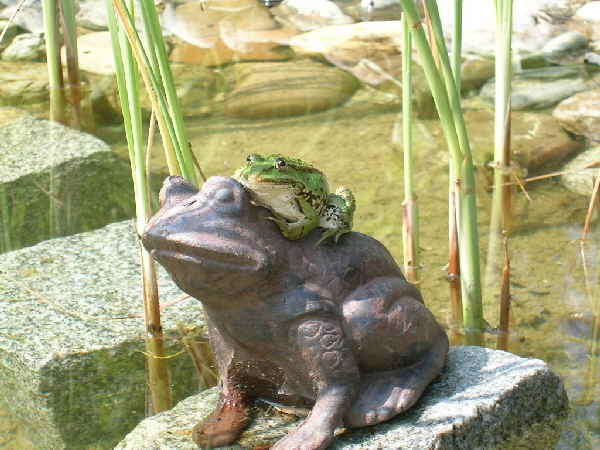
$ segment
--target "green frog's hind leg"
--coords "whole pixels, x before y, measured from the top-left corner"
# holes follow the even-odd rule
[[[350,190],[340,185],[334,194],[329,194],[327,204],[321,214],[320,222],[320,226],[325,229],[316,245],[331,237],[337,242],[340,236],[347,232],[351,231],[353,223],[353,216],[355,209],[355,198]]]
[[[283,218],[274,217],[270,217],[267,219],[274,221],[279,227],[285,238],[292,240],[297,240],[302,238],[307,235],[313,230],[319,226],[319,215],[309,201],[302,197],[296,199],[300,209],[303,212],[304,218],[294,222],[290,222]]]
[[[373,372],[363,377],[357,398],[350,410],[346,415],[344,422],[347,427],[360,427],[374,425],[388,420],[408,409],[419,399],[425,389],[440,372],[445,363],[448,346],[448,341],[445,334],[441,333],[431,349],[425,353],[421,360],[410,366],[383,372]]]

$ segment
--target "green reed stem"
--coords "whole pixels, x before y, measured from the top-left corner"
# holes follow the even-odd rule
[[[412,40],[409,25],[403,13],[402,22],[402,105],[403,147],[404,191],[403,214],[403,233],[404,263],[406,276],[409,281],[414,283],[418,282],[418,243],[419,231],[417,199],[414,188],[412,145]]]
[[[144,33],[149,41],[149,51],[146,50],[136,29],[132,15],[122,0],[113,0],[114,7],[133,50],[133,54],[137,61],[140,72],[155,112],[162,139],[170,174],[180,174],[193,184],[198,184],[198,176],[193,162],[194,160],[185,134],[178,134],[178,130],[184,130],[183,123],[183,116],[176,97],[169,103],[167,91],[175,92],[173,80],[168,63],[160,29],[153,31],[152,19],[144,19]],[[141,4],[148,3],[141,8],[156,8],[151,0],[141,0]],[[161,46],[164,51],[157,50]],[[169,88],[167,84],[173,84]]]
[[[77,128],[81,128],[82,124],[81,107],[81,86],[78,62],[77,45],[77,33],[73,0],[61,0],[62,21],[68,77],[69,83],[68,90],[73,111],[73,125]]]
[[[494,185],[488,251],[486,279],[490,280],[497,279],[502,270],[499,265],[502,259],[508,259],[507,255],[502,258],[501,242],[506,239],[505,235],[510,231],[511,211],[511,191],[509,169],[511,162],[510,136],[511,132],[511,96],[512,54],[511,49],[513,0],[495,0],[496,18],[495,90],[494,174]],[[500,330],[506,336],[508,332],[508,319],[510,308],[510,298],[504,287],[509,282],[508,275],[503,274],[500,302],[501,317]]]
[[[111,0],[106,0],[109,28],[111,33],[119,95],[124,121],[130,159],[136,204],[136,229],[139,236],[142,232],[151,215],[149,188],[147,181],[145,164],[145,148],[142,129],[143,121],[139,97],[139,87],[138,70],[131,46],[123,30],[119,28]],[[141,247],[142,282],[145,318],[147,337],[146,341],[148,372],[148,381],[154,413],[171,408],[172,402],[169,373],[165,354],[158,297],[158,290],[154,262],[147,251]]]
[[[59,10],[59,4],[57,0],[42,0],[43,19],[44,23],[46,53],[49,78],[50,110],[50,119],[59,122],[64,123],[65,119],[65,107],[62,71],[60,53]]]
[[[458,91],[459,93],[461,90],[461,68],[462,60],[461,62],[462,50],[462,8],[463,0],[454,0],[454,11],[452,37],[452,71]]]
[[[449,147],[451,170],[457,176],[457,219],[459,242],[464,326],[467,332],[479,334],[483,324],[479,256],[479,248],[475,196],[475,184],[474,171],[468,137],[460,103],[460,96],[453,77],[436,4],[431,0],[426,1],[427,9],[431,19],[435,40],[439,53],[441,70],[436,67],[431,49],[421,25],[420,18],[412,0],[400,0],[403,10],[408,18],[429,86],[432,92],[446,140]]]

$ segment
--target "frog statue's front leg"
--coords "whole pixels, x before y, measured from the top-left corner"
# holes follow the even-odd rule
[[[331,236],[337,244],[339,237],[348,232],[351,231],[353,223],[353,215],[355,211],[355,200],[351,191],[343,186],[339,186],[334,194],[329,194],[327,203],[320,217],[320,224],[325,230],[316,245],[318,245]]]
[[[326,448],[333,439],[336,428],[343,426],[343,419],[355,398],[360,380],[359,369],[339,321],[333,317],[302,317],[290,330],[289,335],[292,345],[299,349],[300,363],[305,369],[316,398],[315,404],[307,418],[293,431],[274,445],[273,450],[313,450]]]
[[[284,237],[291,240],[298,240],[309,234],[313,230],[319,226],[319,214],[309,201],[305,197],[297,196],[296,201],[302,214],[303,218],[294,222],[289,222],[283,218],[273,217],[267,218],[277,223]]]

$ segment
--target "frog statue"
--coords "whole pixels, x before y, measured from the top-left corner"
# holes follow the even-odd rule
[[[331,237],[337,242],[341,235],[351,230],[355,203],[354,197],[350,190],[340,186],[334,194],[329,193],[327,181],[321,172],[309,164],[301,160],[284,157],[278,154],[264,156],[255,154],[247,156],[246,164],[235,172],[233,177],[245,187],[251,196],[251,201],[258,205],[270,209],[274,216],[269,218],[277,223],[283,235],[287,238],[293,240],[301,239],[318,226],[326,229],[316,245]]]
[[[249,410],[258,398],[297,408],[311,408],[310,413],[299,426],[271,447],[278,450],[311,450],[325,448],[333,441],[336,429],[370,426],[390,419],[414,405],[428,385],[443,369],[448,349],[446,334],[423,303],[419,291],[405,279],[390,253],[375,239],[356,232],[345,233],[337,244],[328,241],[315,245],[326,231],[318,227],[299,240],[286,239],[269,217],[273,212],[252,202],[246,189],[235,179],[227,177],[210,177],[199,190],[179,177],[168,177],[160,194],[161,209],[149,222],[142,236],[143,244],[183,291],[202,301],[219,375],[220,399],[216,410],[193,429],[192,437],[199,446],[212,448],[233,443],[251,420]]]

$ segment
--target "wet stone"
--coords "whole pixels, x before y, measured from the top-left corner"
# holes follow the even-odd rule
[[[549,418],[562,416],[568,406],[568,400],[561,379],[541,360],[521,358],[509,353],[477,347],[452,347],[449,352],[447,366],[437,380],[430,385],[415,407],[388,422],[375,426],[350,431],[338,437],[329,448],[334,449],[487,449],[496,448],[507,438]],[[214,410],[218,395],[218,389],[214,388],[184,400],[171,410],[146,419],[114,448],[121,450],[136,450],[142,448],[181,450],[190,450],[198,448],[191,439],[191,428]],[[269,409],[257,409],[252,423],[232,449],[252,448],[273,443],[299,424],[298,418]],[[539,448],[533,444],[522,448]]]
[[[0,253],[6,251],[31,245],[48,238],[67,235],[100,227],[114,221],[132,217],[134,210],[129,164],[115,156],[107,144],[93,136],[46,120],[27,117],[0,127],[0,216],[2,227],[0,238]]]
[[[580,154],[561,169],[565,172],[561,177],[561,183],[568,189],[573,192],[589,198],[592,193],[595,180],[598,175],[598,166],[600,166],[600,146],[585,151]]]
[[[300,61],[285,63],[245,63],[237,64],[234,69],[235,73],[233,77],[236,81],[233,91],[225,97],[225,112],[228,116],[259,119],[260,118],[285,117],[326,110],[339,105],[348,100],[357,88],[359,84],[355,77],[339,69],[308,61]]]
[[[45,46],[43,37],[37,34],[31,33],[24,33],[15,37],[10,45],[6,48],[2,54],[2,59],[9,61],[42,61],[45,57]]]
[[[145,380],[144,331],[138,244],[132,222],[126,220],[92,232],[46,241],[35,246],[4,254],[0,259],[0,396],[0,411],[9,411],[21,433],[39,449],[91,448],[110,449],[145,417],[146,384]],[[198,391],[192,362],[182,348],[175,330],[178,323],[202,326],[200,302],[185,298],[163,270],[159,267],[158,276],[160,294],[163,302],[179,301],[176,306],[164,308],[161,313],[166,339],[168,355],[177,355],[169,360],[175,402]]]
[[[573,66],[551,67],[525,70],[513,76],[511,101],[513,110],[541,109],[553,106],[562,100],[580,92],[594,88],[600,80],[600,76],[597,71],[589,73],[586,67],[581,65]],[[483,87],[480,93],[481,97],[488,103],[493,104],[495,92],[495,80],[490,80]]]
[[[47,68],[45,63],[26,62],[0,61],[0,105],[4,106],[11,105],[29,105],[47,102],[49,98],[49,85]]]
[[[573,96],[563,101],[555,108],[553,113],[554,117],[558,119],[563,127],[572,133],[584,136],[593,141],[600,141],[600,89],[583,92]]]

